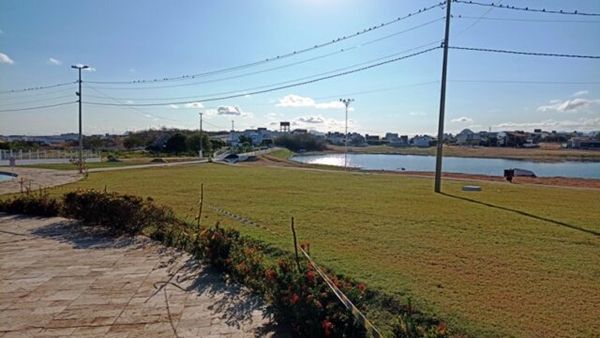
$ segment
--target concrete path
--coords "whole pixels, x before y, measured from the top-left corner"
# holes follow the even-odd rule
[[[0,337],[46,337],[51,336],[80,337],[231,337],[282,336],[266,317],[264,306],[258,298],[239,286],[225,284],[219,275],[204,268],[186,254],[167,248],[141,236],[114,238],[104,236],[98,229],[82,229],[73,221],[60,218],[34,218],[0,215]]]
[[[91,173],[96,172],[113,171],[118,170],[139,169],[143,168],[164,167],[168,167],[182,165],[195,164],[208,163],[208,159],[201,159],[203,160],[183,161],[177,162],[159,163],[143,164],[117,167],[97,168],[90,169],[87,171]]]
[[[43,169],[20,167],[0,167],[0,171],[3,172],[13,173],[19,175],[15,178],[10,180],[0,182],[0,194],[21,192],[21,179],[23,179],[24,187],[31,187],[32,190],[70,183],[78,180],[82,178],[76,171],[72,171]]]

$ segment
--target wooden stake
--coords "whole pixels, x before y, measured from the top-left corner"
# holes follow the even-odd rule
[[[203,186],[204,188],[203,182],[201,185],[200,198],[199,205],[199,209],[197,217],[197,232],[198,232],[197,236],[199,236],[200,232],[201,221],[203,206],[203,190],[204,192]]]
[[[297,244],[297,239],[294,222],[294,217],[291,217],[291,226],[293,237],[294,246],[295,252],[295,257],[297,265],[298,271],[299,273],[300,271],[300,267],[298,251]]]

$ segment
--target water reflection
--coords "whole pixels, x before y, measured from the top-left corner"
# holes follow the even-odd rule
[[[504,168],[518,168],[532,170],[537,176],[548,177],[557,176],[587,178],[600,178],[600,162],[557,162],[553,163],[487,158],[474,158],[444,157],[443,170],[446,172],[502,176]],[[356,167],[367,170],[414,171],[435,171],[435,156],[384,154],[348,154],[348,167]],[[344,154],[324,154],[320,155],[308,155],[294,156],[293,160],[304,163],[340,166],[344,166]]]

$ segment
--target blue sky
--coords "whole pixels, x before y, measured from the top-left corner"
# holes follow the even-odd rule
[[[77,78],[71,64],[89,64],[94,70],[84,72],[84,81],[122,81],[160,78],[199,73],[249,63],[329,41],[391,20],[435,3],[435,1],[281,0],[233,1],[52,1],[2,0],[0,6],[0,91],[73,81]],[[279,120],[292,121],[295,127],[321,130],[343,130],[344,111],[337,101],[338,97],[354,97],[350,115],[350,130],[366,133],[398,132],[402,134],[435,133],[437,126],[442,49],[365,71],[300,87],[220,101],[169,105],[180,97],[201,98],[224,92],[244,92],[247,88],[264,87],[362,63],[442,40],[444,10],[436,8],[427,12],[324,48],[246,69],[185,81],[170,81],[146,85],[84,83],[84,102],[137,104],[146,103],[166,103],[151,107],[121,107],[84,104],[84,132],[88,134],[162,127],[198,128],[198,112],[204,112],[206,130],[229,129],[233,118],[236,129],[255,127],[275,128]],[[451,50],[449,54],[446,131],[455,132],[467,127],[478,130],[531,129],[538,127],[560,130],[600,130],[600,60],[566,59],[496,54]],[[600,18],[532,13],[457,4],[453,8],[450,45],[577,54],[600,55]],[[0,95],[0,117],[0,134],[53,134],[77,131],[77,104],[18,112],[9,109],[75,101],[75,85],[49,89]],[[600,0],[565,1],[543,1],[545,8],[600,13]],[[505,1],[505,4],[539,7],[542,1]],[[222,78],[260,71],[269,71],[230,79]],[[165,88],[151,88],[181,84],[185,86]]]

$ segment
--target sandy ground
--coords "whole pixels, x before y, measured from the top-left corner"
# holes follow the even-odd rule
[[[142,236],[117,238],[104,236],[98,229],[83,229],[73,221],[61,218],[35,218],[0,215],[0,333],[0,337],[244,337],[284,335],[267,317],[262,301],[238,285],[224,283],[220,275],[208,270],[184,253],[165,247]]]

